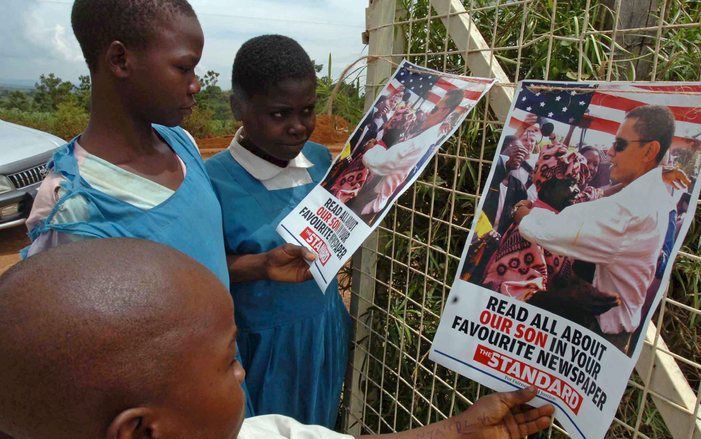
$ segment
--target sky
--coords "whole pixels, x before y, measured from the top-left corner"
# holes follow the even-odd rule
[[[279,33],[295,38],[318,64],[324,64],[323,74],[327,72],[328,55],[332,54],[332,77],[337,78],[345,67],[368,51],[361,41],[361,35],[364,29],[366,0],[190,0],[200,20],[205,36],[205,44],[202,59],[197,69],[198,74],[202,75],[210,69],[220,73],[220,86],[229,89],[231,64],[236,51],[244,41],[254,36],[269,33]],[[77,42],[70,27],[71,0],[0,0],[0,42],[0,84],[34,84],[41,74],[53,72],[62,79],[77,82],[79,76],[88,73]]]

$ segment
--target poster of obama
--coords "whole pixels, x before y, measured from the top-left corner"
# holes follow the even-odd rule
[[[700,188],[698,177],[701,167],[701,83],[575,83],[532,81],[519,83],[457,274],[432,346],[431,359],[498,390],[535,384],[542,399],[557,405],[556,417],[574,437],[604,438],[643,344],[641,337],[667,285],[675,256],[693,219]]]
[[[469,112],[493,85],[495,79],[477,78],[446,74],[403,61],[391,77],[367,113],[351,135],[343,150],[323,179],[278,226],[277,230],[286,241],[306,246],[318,254],[310,270],[322,290],[351,256],[379,224],[397,198],[416,180],[440,147],[458,128]]]

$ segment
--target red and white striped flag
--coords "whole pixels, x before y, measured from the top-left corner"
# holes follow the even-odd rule
[[[413,104],[418,102],[422,111],[429,112],[449,91],[462,89],[464,98],[458,107],[463,110],[471,109],[483,95],[485,88],[491,85],[493,81],[489,79],[460,77],[447,74],[441,76],[434,71],[422,69],[414,66],[403,66],[388,84],[382,94],[391,95],[400,91],[409,92],[411,97],[407,101]]]
[[[701,85],[695,84],[684,85],[676,84],[632,84],[626,85],[611,84],[600,87],[594,94],[583,121],[588,124],[588,129],[615,136],[619,126],[628,111],[643,105],[660,105],[667,106],[675,116],[675,136],[671,147],[687,146],[691,142],[701,139],[701,108],[694,107],[694,101],[698,102],[698,96],[682,94],[686,92],[701,93]],[[670,95],[674,95],[674,100],[670,101]]]
[[[645,105],[665,105],[673,112],[676,122],[672,148],[683,147],[693,147],[697,149],[701,147],[701,109],[695,106],[701,87],[698,83],[597,83],[591,84],[581,83],[539,82],[523,81],[508,126],[515,130],[533,122],[533,115],[537,116],[541,125],[545,122],[552,123],[558,136],[571,139],[570,146],[578,147],[585,143],[605,149],[612,144],[619,126],[624,119],[627,112],[637,107]]]

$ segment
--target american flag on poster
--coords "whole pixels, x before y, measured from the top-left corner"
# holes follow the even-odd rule
[[[412,105],[417,106],[424,111],[430,111],[450,90],[463,89],[464,98],[458,108],[465,110],[472,108],[483,95],[486,85],[491,84],[493,80],[481,78],[471,78],[461,77],[445,74],[437,75],[435,71],[421,68],[412,64],[404,63],[398,70],[382,94],[391,95],[400,91],[411,94],[407,101]]]
[[[547,83],[523,81],[509,125],[513,128],[526,124],[529,114],[538,116],[541,123],[546,122],[566,124],[573,132],[573,139],[586,139],[588,143],[598,143],[601,148],[609,147],[627,111],[642,105],[665,105],[671,110],[676,119],[675,132],[672,148],[693,146],[698,150],[701,146],[701,110],[693,105],[696,97],[690,93],[701,93],[701,86],[690,84],[681,85],[677,84],[610,83],[605,84],[559,83],[551,82]],[[669,105],[669,94],[675,94],[674,105]],[[566,129],[561,125],[561,130]]]
[[[614,136],[618,128],[618,120],[622,120],[626,112],[642,105],[665,105],[671,110],[675,118],[675,136],[671,147],[689,146],[689,142],[699,143],[701,135],[701,109],[694,107],[693,99],[697,100],[699,96],[679,94],[675,95],[674,105],[670,105],[669,94],[682,93],[678,85],[656,85],[633,84],[625,86],[609,85],[603,90],[595,92],[590,105],[588,113],[584,115],[583,124],[590,130],[604,133]],[[689,92],[701,93],[701,85],[685,85],[684,88]]]
[[[589,106],[594,93],[593,91],[585,91],[594,88],[589,85],[581,85],[570,85],[564,89],[543,90],[536,87],[529,87],[525,85],[523,89],[519,95],[515,104],[516,108],[524,111],[546,117],[549,119],[567,124],[571,124],[580,121],[585,114]],[[572,88],[581,88],[583,91],[575,90],[568,90]]]

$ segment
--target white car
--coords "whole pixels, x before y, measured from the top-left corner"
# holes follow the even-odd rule
[[[55,150],[66,143],[63,139],[45,132],[0,120],[0,230],[24,224],[29,213],[37,190],[46,172],[46,165]]]

